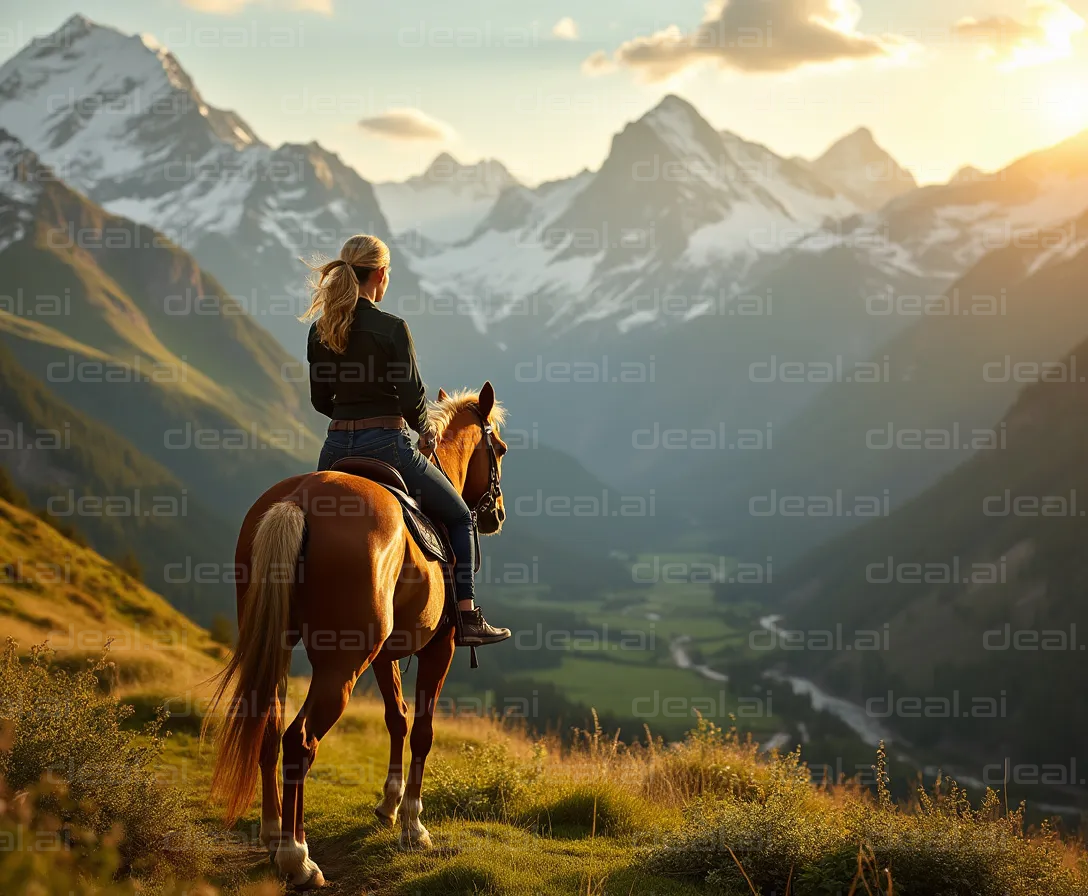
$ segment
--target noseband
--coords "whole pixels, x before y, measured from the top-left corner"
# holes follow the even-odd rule
[[[477,408],[472,409],[477,418],[483,434],[483,443],[487,451],[489,464],[488,487],[470,510],[472,520],[473,536],[475,544],[475,557],[474,572],[479,572],[482,562],[477,521],[478,515],[496,513],[498,508],[498,503],[502,496],[500,471],[497,452],[492,438],[494,430],[490,421],[481,414]],[[432,454],[432,460],[441,472],[449,479],[451,478],[442,467],[436,449]]]

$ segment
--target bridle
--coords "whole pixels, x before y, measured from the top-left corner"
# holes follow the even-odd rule
[[[479,572],[482,562],[477,521],[478,514],[493,514],[497,512],[499,500],[502,498],[501,479],[498,457],[493,438],[494,429],[492,423],[474,406],[473,410],[483,434],[483,443],[488,455],[489,470],[488,477],[488,487],[470,510],[472,523],[475,553],[474,572]],[[447,479],[453,482],[441,465],[436,449],[431,455],[431,460]]]

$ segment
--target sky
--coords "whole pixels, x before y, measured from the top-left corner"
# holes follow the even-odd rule
[[[1088,128],[1088,0],[713,0],[709,3],[686,0],[398,0],[39,0],[0,8],[0,59],[9,58],[35,35],[51,32],[76,11],[127,32],[149,33],[173,52],[210,105],[236,110],[266,143],[319,141],[372,181],[398,180],[420,172],[442,150],[465,162],[496,157],[526,183],[538,183],[600,166],[613,135],[670,92],[689,99],[714,126],[766,145],[780,155],[814,157],[839,137],[863,125],[921,182],[943,181],[967,163],[987,171]]]

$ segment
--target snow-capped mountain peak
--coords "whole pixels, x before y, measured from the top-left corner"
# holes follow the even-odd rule
[[[301,353],[305,331],[295,318],[304,308],[305,269],[297,262],[300,255],[335,252],[346,236],[363,230],[391,238],[370,184],[332,153],[315,143],[267,147],[241,117],[207,102],[174,54],[149,35],[131,35],[75,15],[50,35],[35,39],[0,67],[0,124],[31,149],[62,179],[111,212],[153,227],[193,253],[201,265],[237,295],[250,295],[251,310],[292,350]],[[401,280],[409,289],[413,279],[408,271]]]
[[[689,102],[673,94],[669,94],[639,119],[639,123],[649,126],[665,143],[681,151],[688,149],[697,144],[713,146],[713,129]]]
[[[864,209],[876,209],[892,199],[915,188],[917,184],[913,175],[901,167],[891,155],[877,143],[869,128],[861,127],[833,143],[819,158],[807,164],[813,172],[842,192]]]
[[[128,179],[153,160],[180,155],[194,162],[223,143],[235,149],[261,144],[256,135],[240,117],[206,102],[173,54],[145,36],[129,35],[76,15],[51,34],[35,39],[0,68],[0,115],[5,126],[55,167],[64,179],[87,191]]]
[[[400,183],[387,183],[376,185],[376,193],[393,230],[398,233],[413,231],[421,237],[423,243],[451,243],[466,238],[489,213],[502,191],[520,185],[502,163],[494,159],[483,159],[471,165],[463,164],[447,152],[441,152],[430,164],[424,172]]]
[[[495,159],[483,159],[471,165],[461,163],[448,152],[441,152],[422,174],[409,178],[405,183],[413,188],[422,190],[432,187],[444,187],[452,191],[465,193],[478,197],[487,196],[493,199],[505,189],[518,183],[501,162]]]
[[[719,134],[688,101],[670,94],[614,136],[609,154],[598,171],[532,189],[522,187],[506,190],[469,238],[437,253],[432,246],[416,261],[426,284],[461,295],[485,297],[478,320],[485,324],[503,319],[527,297],[552,303],[548,323],[555,331],[608,320],[622,331],[658,320],[654,312],[634,310],[646,296],[674,289],[692,298],[693,309],[706,304],[692,297],[720,292],[723,283],[738,289],[750,264],[762,253],[775,253],[828,218],[856,212],[858,207],[810,172],[732,134]]]

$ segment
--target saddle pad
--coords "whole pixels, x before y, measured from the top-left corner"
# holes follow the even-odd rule
[[[445,536],[428,517],[419,510],[415,504],[408,495],[390,487],[385,486],[401,503],[405,525],[422,551],[431,559],[449,563],[453,561],[452,554],[447,547]]]
[[[445,535],[422,511],[412,497],[407,493],[404,481],[399,471],[391,465],[375,458],[353,456],[338,460],[331,466],[332,470],[362,477],[379,484],[396,497],[401,505],[405,524],[420,549],[431,559],[449,563],[453,562],[452,552],[448,547]]]

